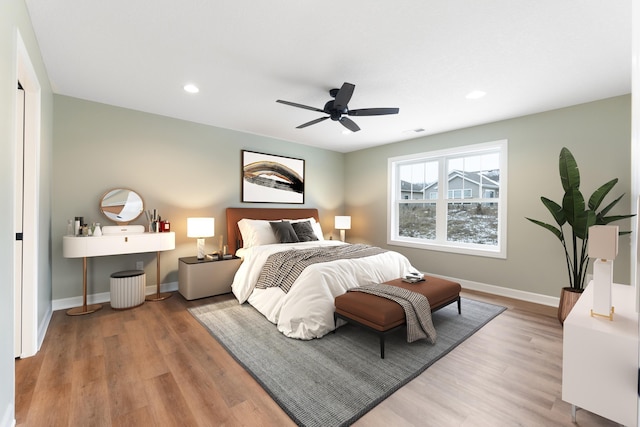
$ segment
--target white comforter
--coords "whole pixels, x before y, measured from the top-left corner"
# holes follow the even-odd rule
[[[385,282],[402,276],[416,270],[404,256],[396,252],[390,251],[374,256],[314,264],[306,268],[298,278],[288,293],[284,293],[280,288],[256,289],[255,286],[263,266],[270,255],[279,251],[342,244],[342,242],[331,240],[286,244],[272,244],[243,249],[240,254],[244,260],[235,276],[232,288],[234,294],[240,303],[247,301],[265,316],[268,320],[277,325],[278,330],[290,338],[309,339],[321,337],[334,329],[334,298],[351,288],[362,285]]]

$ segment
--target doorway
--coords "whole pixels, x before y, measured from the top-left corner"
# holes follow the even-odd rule
[[[22,353],[22,300],[23,278],[23,247],[22,243],[23,229],[23,202],[24,188],[23,184],[24,178],[24,128],[25,92],[23,87],[18,79],[17,85],[16,100],[16,116],[15,165],[14,228],[15,232],[14,253],[14,338],[14,357],[20,357]]]
[[[23,91],[16,90],[16,116],[22,104],[22,126],[16,124],[14,148],[16,153],[14,199],[14,226],[19,224],[18,205],[21,205],[21,229],[15,228],[16,236],[21,238],[14,247],[14,257],[20,245],[22,257],[19,266],[17,258],[14,264],[14,279],[16,283],[21,276],[21,285],[13,284],[16,296],[14,302],[20,306],[19,311],[20,318],[14,318],[14,334],[19,335],[14,342],[14,354],[18,357],[27,357],[35,355],[39,349],[38,322],[38,278],[39,254],[38,250],[39,228],[39,197],[41,121],[41,87],[27,50],[19,31],[16,38],[17,79]],[[21,165],[18,165],[18,152],[23,152]],[[18,170],[22,170],[20,180],[17,176]],[[18,101],[19,95],[23,95],[23,101]],[[21,147],[18,147],[18,139],[21,139]],[[20,196],[21,203],[16,202]],[[22,132],[22,137],[17,136]]]

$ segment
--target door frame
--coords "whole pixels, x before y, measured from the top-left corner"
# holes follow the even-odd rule
[[[21,346],[20,357],[27,357],[35,355],[39,349],[38,330],[38,277],[39,255],[38,251],[39,229],[39,192],[40,170],[41,122],[41,87],[27,49],[19,31],[16,30],[16,85],[19,80],[25,92],[24,162],[24,177],[23,186],[24,190],[23,225],[23,260],[29,260],[22,263],[22,305]],[[14,144],[17,144],[16,130],[14,130]],[[14,109],[17,102],[14,98]]]
[[[23,210],[24,142],[24,107],[25,93],[19,79],[16,90],[16,118],[15,122],[16,130],[15,144],[14,193],[14,217],[13,221],[16,235],[15,237],[13,251],[14,256],[13,267],[14,305],[14,357],[20,357],[22,352],[22,275],[23,269],[22,265],[23,253],[22,239],[18,238],[17,234],[22,232],[23,228]]]

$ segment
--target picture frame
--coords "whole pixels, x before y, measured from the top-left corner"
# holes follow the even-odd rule
[[[305,161],[300,159],[245,150],[242,150],[242,203],[271,203],[304,204],[305,175]]]

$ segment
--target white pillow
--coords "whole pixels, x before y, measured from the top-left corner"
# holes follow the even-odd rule
[[[244,218],[237,223],[242,236],[243,243],[243,247],[247,248],[255,246],[278,243],[278,242],[269,221],[263,220],[253,220]]]
[[[321,241],[325,240],[324,237],[322,229],[320,223],[314,220],[311,224],[314,232],[318,238],[319,241]]]

